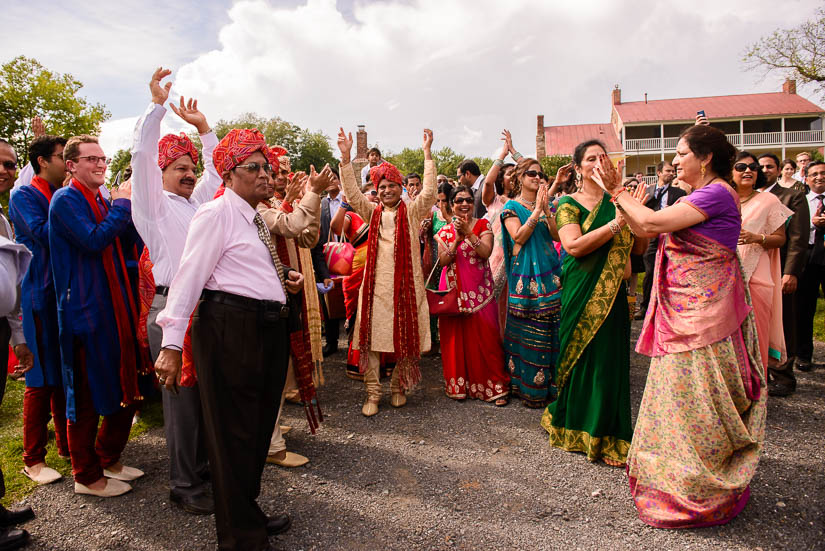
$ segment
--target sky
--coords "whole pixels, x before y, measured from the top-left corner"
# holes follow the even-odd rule
[[[779,28],[791,28],[814,16],[822,2],[811,0],[676,0],[293,0],[196,0],[86,1],[11,0],[4,4],[0,63],[21,55],[32,56],[54,72],[69,73],[85,84],[79,93],[90,101],[104,104],[113,116],[102,126],[101,143],[108,154],[130,147],[135,122],[151,101],[147,82],[158,65],[172,69],[172,97],[195,97],[210,122],[249,112],[280,118],[334,138],[340,125],[354,133],[357,124],[365,124],[370,143],[389,153],[420,146],[423,127],[434,129],[436,149],[446,145],[469,156],[491,156],[499,149],[502,128],[510,129],[517,149],[531,154],[535,149],[536,115],[543,114],[547,125],[609,122],[611,89],[618,83],[624,101],[686,97],[780,91],[784,76],[746,70],[741,60],[746,46]],[[170,110],[164,121],[165,131],[189,130]],[[814,88],[800,87],[800,94],[821,105],[822,99]]]

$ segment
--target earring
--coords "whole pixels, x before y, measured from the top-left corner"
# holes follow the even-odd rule
[[[705,165],[701,165],[701,177],[704,179],[706,173],[706,169]]]

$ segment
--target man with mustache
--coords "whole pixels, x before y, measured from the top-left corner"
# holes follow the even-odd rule
[[[185,134],[168,134],[159,140],[161,122],[166,113],[164,106],[168,98],[171,81],[162,86],[161,81],[172,72],[159,67],[153,74],[149,84],[152,102],[137,123],[131,163],[133,168],[132,217],[139,233],[147,246],[153,266],[152,273],[156,287],[147,322],[147,331],[152,360],[156,360],[161,348],[162,332],[156,321],[159,312],[165,308],[169,287],[178,269],[190,223],[198,207],[211,199],[222,181],[212,162],[212,152],[219,141],[197,106],[197,100],[186,101],[181,97],[179,107],[169,104],[174,113],[197,129],[203,146],[204,177],[196,187],[195,171],[199,156],[195,146]],[[191,514],[210,514],[214,507],[208,484],[208,463],[203,432],[200,398],[194,374],[186,373],[178,394],[162,389],[166,439],[169,456],[170,500]]]

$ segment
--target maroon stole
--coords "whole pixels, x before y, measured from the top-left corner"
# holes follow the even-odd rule
[[[402,389],[406,390],[416,385],[421,379],[419,364],[420,358],[420,345],[418,321],[418,312],[412,263],[411,243],[406,203],[402,200],[399,204],[396,216],[396,224],[394,240],[394,257],[395,261],[393,299],[395,313],[393,321],[393,340],[396,359],[396,369],[401,369],[399,380]],[[367,258],[364,273],[361,306],[361,322],[359,328],[359,372],[364,373],[367,367],[369,352],[371,348],[371,328],[372,324],[380,223],[384,206],[380,204],[372,213],[368,236]]]
[[[122,246],[118,237],[108,246],[101,251],[102,260],[112,302],[120,346],[120,362],[119,375],[123,397],[122,406],[130,405],[143,399],[139,391],[137,380],[137,368],[136,359],[140,351],[136,351],[132,326],[137,327],[139,322],[139,315],[128,278]],[[81,192],[94,214],[97,223],[101,223],[108,212],[108,207],[104,200],[99,203],[95,200],[97,195],[73,178],[70,184],[76,189]],[[124,285],[134,319],[130,321],[127,306],[123,296],[120,283],[116,269],[115,262],[119,263],[124,279]],[[105,212],[101,212],[101,205]]]

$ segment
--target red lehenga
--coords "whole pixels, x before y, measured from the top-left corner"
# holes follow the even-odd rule
[[[458,285],[460,316],[443,316],[438,320],[446,395],[455,399],[474,398],[486,401],[494,401],[509,395],[510,378],[505,367],[498,313],[498,304],[494,296],[493,276],[487,259],[481,259],[465,239],[458,247],[454,262],[446,267],[445,273],[448,289]],[[452,224],[447,224],[438,233],[438,238],[449,246],[457,237]],[[476,222],[472,232],[479,237],[492,233],[489,221],[481,219]]]

